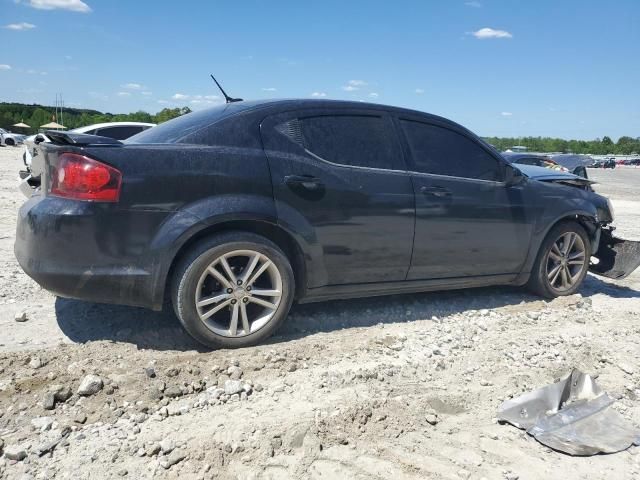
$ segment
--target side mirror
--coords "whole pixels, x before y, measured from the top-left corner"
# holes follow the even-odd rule
[[[37,144],[41,143],[41,142],[45,141],[45,140],[44,136],[40,135],[37,135],[34,140],[34,143]]]
[[[518,185],[524,182],[525,178],[521,171],[509,164],[505,165],[505,177],[504,182],[507,187],[514,186]]]

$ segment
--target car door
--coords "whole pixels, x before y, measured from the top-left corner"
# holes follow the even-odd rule
[[[526,216],[522,186],[507,186],[504,182],[505,163],[479,141],[463,129],[434,120],[429,122],[421,118],[398,118],[398,125],[403,134],[404,145],[408,155],[416,200],[416,227],[413,255],[408,278],[413,280],[515,274],[519,272],[527,255],[531,238],[532,220]]]
[[[410,263],[414,229],[415,202],[411,180],[405,168],[402,152],[392,120],[385,112],[365,110],[306,109],[270,116],[261,123],[261,132],[272,175],[273,190],[279,221],[290,231],[297,232],[309,246],[307,287],[405,280]]]

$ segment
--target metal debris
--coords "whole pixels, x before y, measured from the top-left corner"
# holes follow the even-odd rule
[[[601,453],[615,453],[626,449],[632,445],[640,443],[640,432],[616,411],[611,406],[615,401],[596,384],[591,376],[574,369],[571,373],[562,378],[559,382],[549,385],[504,402],[498,409],[498,419],[525,430],[541,443],[555,450],[573,455],[586,456]]]

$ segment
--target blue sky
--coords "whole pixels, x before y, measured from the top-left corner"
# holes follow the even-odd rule
[[[57,92],[63,93],[67,106],[92,108],[117,113],[142,109],[153,113],[169,105],[204,108],[222,100],[208,76],[212,71],[231,95],[247,99],[281,97],[312,97],[361,100],[403,106],[446,116],[483,135],[516,136],[538,135],[590,139],[603,136],[640,135],[640,1],[544,0],[336,1],[218,0],[0,0],[0,101],[53,104]]]

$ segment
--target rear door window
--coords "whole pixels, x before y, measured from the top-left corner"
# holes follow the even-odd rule
[[[291,140],[299,144],[310,154],[322,160],[341,165],[381,169],[404,170],[403,162],[398,142],[390,119],[382,116],[366,115],[321,115],[301,117],[279,126],[278,130],[291,138]]]
[[[503,177],[502,164],[476,142],[466,136],[447,128],[415,121],[401,120],[401,124],[407,140],[411,154],[414,169],[418,172],[464,178],[494,181],[501,181]]]

